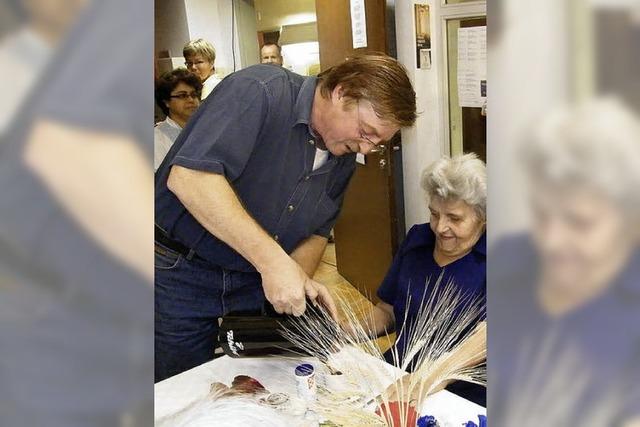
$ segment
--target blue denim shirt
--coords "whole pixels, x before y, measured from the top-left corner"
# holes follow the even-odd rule
[[[407,331],[416,323],[421,301],[427,301],[433,292],[439,292],[435,287],[436,282],[442,273],[440,285],[443,286],[450,281],[454,282],[457,288],[466,294],[486,299],[486,232],[482,235],[467,255],[444,267],[439,267],[433,257],[436,238],[428,223],[413,226],[408,233],[393,261],[392,265],[377,293],[381,300],[393,306],[396,323],[396,331],[400,331],[406,315],[405,331],[399,338],[395,344],[399,355],[404,354],[406,345]],[[464,310],[464,306],[458,306],[454,314]],[[411,304],[407,307],[407,296],[411,294]]]
[[[193,249],[199,256],[218,266],[237,271],[255,271],[253,266],[227,245],[204,229],[165,185],[172,165],[224,175],[228,179],[245,208],[260,225],[277,240],[286,252],[290,253],[306,238],[314,234],[327,237],[336,220],[348,182],[355,169],[355,154],[332,157],[319,169],[312,171],[316,149],[315,140],[310,128],[310,115],[316,87],[316,77],[302,77],[283,68],[270,65],[256,65],[231,74],[220,83],[192,117],[156,173],[155,222],[168,233],[170,237]]]

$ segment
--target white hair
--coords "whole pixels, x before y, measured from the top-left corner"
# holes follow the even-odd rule
[[[451,157],[445,156],[435,161],[422,172],[421,185],[427,198],[438,196],[444,199],[461,200],[476,210],[477,214],[482,220],[486,219],[487,178],[485,163],[472,153]]]
[[[640,205],[640,126],[640,120],[623,104],[615,98],[595,99],[577,107],[567,107],[556,111],[536,125],[530,137],[519,150],[527,172],[534,182],[543,181],[555,187],[566,186],[596,190],[635,213]]]

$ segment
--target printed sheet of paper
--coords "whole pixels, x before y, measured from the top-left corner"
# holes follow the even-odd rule
[[[352,33],[353,47],[354,49],[367,47],[367,32],[364,0],[350,0],[351,23],[352,27]]]
[[[458,28],[458,63],[457,78],[459,102],[461,107],[474,107],[481,108],[486,101],[486,83],[487,67],[486,44],[486,26],[477,27]]]

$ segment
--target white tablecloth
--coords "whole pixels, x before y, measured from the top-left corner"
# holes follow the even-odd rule
[[[216,359],[155,384],[155,416],[156,420],[179,411],[188,405],[203,398],[208,394],[212,383],[221,382],[230,386],[236,375],[248,375],[258,380],[271,393],[286,393],[293,396],[297,395],[294,370],[297,365],[306,362],[319,366],[317,359],[248,358],[242,359],[234,359],[226,356]],[[470,420],[478,424],[478,414],[486,415],[486,409],[445,390],[443,390],[426,399],[420,411],[421,415],[429,414],[435,416],[442,426],[458,426]],[[392,373],[396,368],[363,353],[363,365],[377,366],[377,369],[385,369]]]

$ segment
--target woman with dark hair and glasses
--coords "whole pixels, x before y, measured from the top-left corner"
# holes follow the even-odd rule
[[[156,82],[155,95],[156,103],[166,115],[166,119],[156,124],[154,131],[154,170],[157,170],[182,129],[191,116],[200,105],[200,96],[202,89],[202,84],[197,76],[184,68],[179,68],[162,75]]]

